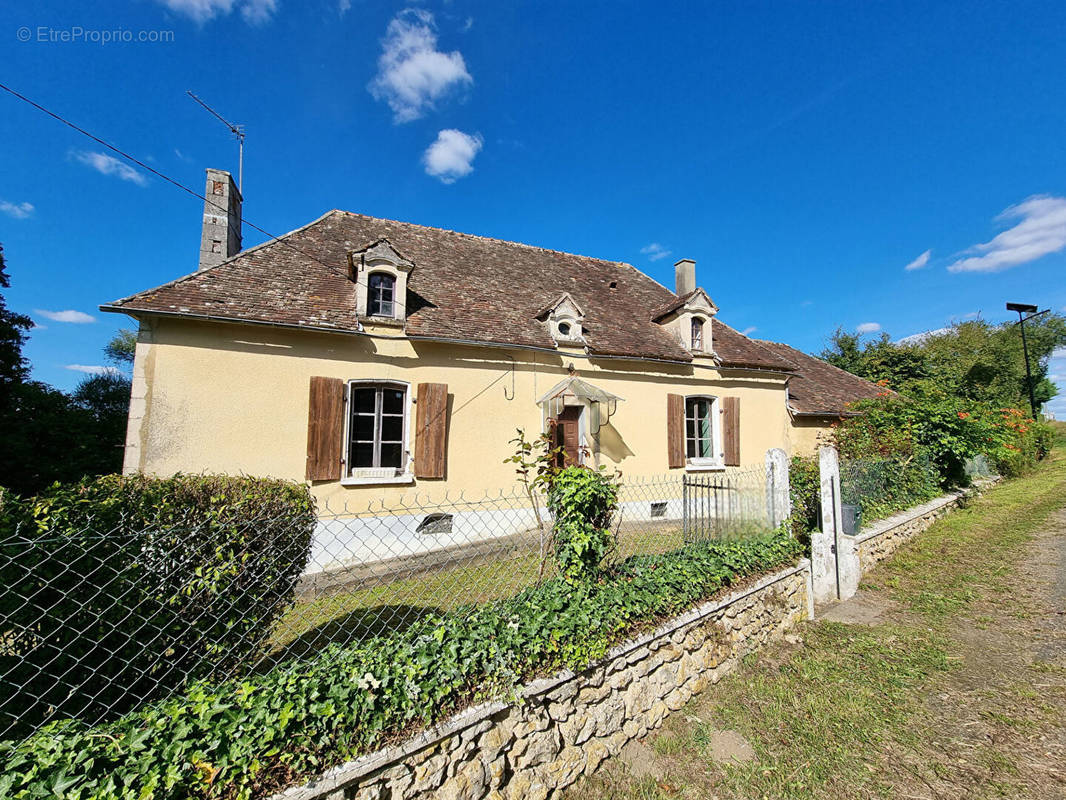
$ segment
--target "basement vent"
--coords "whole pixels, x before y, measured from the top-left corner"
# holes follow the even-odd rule
[[[650,506],[650,516],[653,518],[658,518],[665,517],[667,508],[667,502],[663,501],[664,502],[653,502]]]
[[[450,534],[452,531],[453,519],[453,514],[436,513],[425,516],[417,527],[416,532],[420,534],[432,535],[443,534]]]

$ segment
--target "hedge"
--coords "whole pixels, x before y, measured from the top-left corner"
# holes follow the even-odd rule
[[[306,487],[282,481],[241,477],[177,475],[169,478],[110,475],[52,487],[34,498],[22,499],[0,492],[0,623],[13,634],[0,653],[0,729],[14,721],[25,734],[48,716],[83,716],[93,721],[120,714],[136,703],[166,695],[192,679],[234,668],[258,652],[264,636],[292,598],[297,580],[304,568],[316,519],[312,500]]]
[[[430,616],[409,628],[346,647],[330,646],[309,661],[282,665],[262,675],[214,684],[199,681],[184,696],[159,702],[96,729],[73,721],[52,724],[28,740],[1,752],[0,796],[21,800],[59,796],[71,800],[176,800],[180,798],[247,798],[259,796],[362,754],[417,726],[437,722],[465,702],[509,690],[526,678],[565,666],[576,669],[604,656],[610,647],[639,628],[676,613],[742,579],[795,561],[802,546],[785,530],[744,540],[698,542],[671,553],[630,558],[595,581],[577,583],[556,577],[507,600]]]

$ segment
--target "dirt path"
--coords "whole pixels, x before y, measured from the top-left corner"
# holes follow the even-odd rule
[[[823,609],[818,620],[759,656],[739,672],[668,719],[665,727],[608,767],[604,774],[569,791],[566,797],[746,800],[753,798],[904,798],[908,800],[973,800],[1002,797],[1066,800],[1066,512],[1065,508],[1014,545],[1000,535],[999,522],[987,522],[977,540],[930,538],[922,555],[875,571],[854,599]],[[717,747],[724,733],[732,747]],[[939,604],[951,610],[929,612]],[[925,564],[905,561],[920,556]]]

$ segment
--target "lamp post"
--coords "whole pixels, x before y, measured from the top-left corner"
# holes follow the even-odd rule
[[[1038,309],[1036,305],[1008,302],[1005,307],[1009,311],[1016,311],[1019,315],[1018,325],[1020,326],[1026,370],[1027,386],[1033,418],[1037,418],[1037,407],[1031,373],[1027,342],[1024,325],[1025,321],[1049,312],[1045,311],[1037,313]],[[1026,318],[1025,314],[1031,315]]]

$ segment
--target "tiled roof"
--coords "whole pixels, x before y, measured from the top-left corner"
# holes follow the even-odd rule
[[[847,412],[846,404],[858,400],[874,397],[887,391],[875,384],[836,367],[816,357],[804,353],[786,344],[762,340],[758,340],[761,345],[794,364],[795,372],[789,383],[789,402],[793,409],[802,414],[837,416]]]
[[[434,228],[335,211],[287,235],[245,251],[215,266],[102,307],[132,314],[155,313],[278,324],[313,329],[356,332],[356,285],[347,278],[347,256],[385,237],[398,252],[416,265],[408,277],[407,335],[548,348],[555,346],[547,325],[536,318],[539,311],[567,291],[585,312],[582,331],[591,353],[686,362],[691,356],[667,330],[652,321],[650,312],[677,300],[675,294],[629,265]],[[715,319],[712,340],[723,365],[787,371],[791,364]]]

